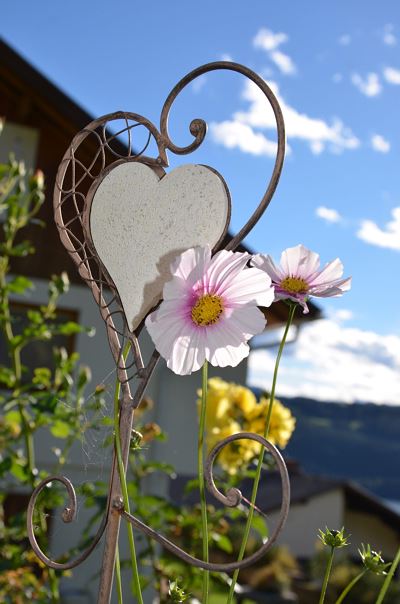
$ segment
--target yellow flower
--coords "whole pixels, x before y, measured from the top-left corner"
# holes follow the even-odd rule
[[[250,414],[254,412],[257,407],[257,402],[254,393],[249,389],[243,386],[232,383],[229,386],[230,411],[231,416],[236,419],[241,416],[245,418]]]
[[[218,427],[226,424],[227,413],[229,406],[228,392],[229,388],[229,384],[220,378],[216,377],[208,380],[208,385],[206,411],[206,430],[207,432],[211,431],[214,427]],[[197,394],[201,398],[201,390],[197,390]],[[197,403],[199,409],[201,401],[199,397]]]
[[[263,435],[269,406],[269,399],[262,396],[259,403],[251,390],[238,384],[226,382],[218,377],[208,379],[207,405],[206,410],[206,438],[207,450],[209,451],[219,442],[225,438],[234,434],[246,431]],[[252,440],[238,440],[224,447],[220,452],[217,458],[217,463],[230,474],[235,474],[259,454],[261,445]],[[296,421],[289,409],[282,404],[279,400],[275,399],[270,422],[268,440],[282,449],[286,446],[294,430]],[[201,398],[201,389],[197,394]],[[197,403],[200,407],[200,398]]]
[[[242,443],[247,443],[250,441],[240,441],[238,440],[225,446],[219,453],[217,459],[217,463],[226,471],[230,474],[233,475],[237,473],[238,469],[247,464],[254,456],[254,452],[245,445],[244,447]],[[239,423],[231,420],[231,421],[221,428],[214,428],[211,432],[207,434],[206,441],[208,451],[210,451],[214,446],[225,438],[234,434],[240,433],[242,431]]]
[[[242,422],[244,419],[257,408],[257,403],[256,398],[252,391],[247,388],[237,384],[226,382],[218,377],[208,379],[207,407],[206,416],[206,430],[209,431],[216,427],[216,428],[225,426],[230,420]],[[197,393],[201,398],[201,389]],[[200,399],[197,401],[200,406]]]
[[[275,399],[272,411],[268,436],[269,441],[283,449],[288,443],[295,428],[296,419],[292,416],[290,409],[286,407],[277,399]],[[264,434],[266,419],[270,400],[262,396],[256,408],[249,416],[246,430],[262,435]],[[254,442],[254,448],[258,453],[261,446]]]

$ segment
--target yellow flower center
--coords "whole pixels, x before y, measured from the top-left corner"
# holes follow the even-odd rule
[[[194,323],[200,326],[206,326],[217,323],[223,311],[223,306],[221,298],[218,296],[209,294],[205,294],[197,300],[191,311],[191,316]]]
[[[280,283],[281,288],[282,288],[290,293],[296,294],[299,293],[305,293],[308,291],[309,287],[305,280],[296,277],[292,277],[288,276]]]

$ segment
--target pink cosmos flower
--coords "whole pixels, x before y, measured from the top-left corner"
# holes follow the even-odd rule
[[[150,314],[146,320],[146,327],[157,349],[167,362],[167,366],[178,375],[186,375],[201,368],[206,359],[215,367],[235,366],[249,354],[248,339],[264,330],[266,321],[264,316],[257,306],[270,306],[274,298],[274,291],[269,277],[264,271],[246,266],[251,257],[249,254],[222,250],[213,257],[209,246],[190,249],[181,254],[171,265],[172,280],[165,284],[163,292],[163,301],[157,310]]]
[[[271,277],[275,290],[275,300],[288,299],[300,304],[303,308],[303,313],[308,313],[307,300],[310,296],[321,297],[336,297],[340,296],[351,288],[351,278],[341,279],[343,272],[343,265],[338,258],[327,264],[320,271],[320,259],[318,254],[309,250],[302,245],[286,249],[281,256],[280,266],[276,265],[270,256],[259,254],[254,256],[251,263],[265,271]]]

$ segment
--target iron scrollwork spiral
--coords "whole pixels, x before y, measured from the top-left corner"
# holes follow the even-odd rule
[[[259,435],[247,432],[243,432],[227,437],[215,445],[208,456],[205,468],[205,479],[208,490],[217,500],[229,507],[235,507],[240,504],[242,497],[241,491],[235,488],[229,489],[226,495],[219,491],[215,485],[213,475],[213,463],[221,449],[235,441],[245,439],[256,441],[264,447],[272,456],[278,468],[280,474],[282,487],[282,501],[277,523],[268,539],[263,543],[257,551],[239,561],[228,563],[214,563],[201,560],[187,553],[168,539],[149,527],[141,521],[122,509],[121,513],[131,524],[181,559],[194,566],[207,570],[219,572],[230,572],[247,567],[261,559],[275,542],[285,523],[289,512],[290,494],[290,483],[286,465],[281,455],[274,445]]]
[[[183,77],[169,94],[162,108],[159,129],[146,118],[136,113],[119,111],[94,120],[75,136],[59,165],[54,192],[54,216],[61,240],[82,278],[91,290],[106,326],[107,336],[117,369],[117,377],[121,384],[120,419],[121,443],[125,464],[128,456],[134,409],[138,406],[155,367],[159,356],[155,349],[146,366],[143,360],[138,339],[145,320],[133,331],[129,329],[117,288],[91,243],[87,197],[92,184],[113,167],[124,162],[141,162],[152,168],[161,179],[164,175],[168,162],[167,151],[180,155],[186,155],[197,149],[205,139],[207,127],[204,120],[197,118],[191,121],[189,128],[194,140],[191,144],[181,147],[173,143],[168,132],[169,113],[176,98],[185,87],[196,78],[211,71],[224,70],[236,72],[248,78],[262,91],[273,110],[277,129],[277,153],[271,177],[263,197],[249,219],[225,247],[234,251],[257,222],[270,203],[280,178],[285,152],[285,134],[283,117],[278,101],[265,81],[253,71],[237,63],[220,61],[201,66]],[[251,564],[263,556],[275,541],[286,520],[289,504],[289,479],[284,461],[275,447],[261,436],[249,433],[241,433],[226,438],[212,449],[206,465],[206,479],[209,490],[222,504],[230,506],[238,505],[241,499],[241,491],[230,491],[225,495],[216,488],[213,477],[213,463],[219,451],[233,441],[244,438],[257,441],[273,456],[280,472],[282,484],[282,503],[277,526],[266,543],[255,553],[241,561],[229,564],[212,564],[196,559],[121,508],[119,480],[115,456],[113,460],[107,504],[103,519],[91,544],[78,558],[62,564],[54,561],[41,551],[34,534],[33,513],[37,497],[50,482],[57,481],[63,484],[69,497],[69,505],[63,515],[64,522],[73,521],[76,510],[76,496],[71,482],[65,477],[51,476],[40,483],[33,492],[28,509],[28,533],[33,549],[42,561],[53,568],[63,570],[77,566],[90,555],[106,529],[106,539],[98,603],[109,603],[120,516],[124,518],[140,530],[189,563],[205,569],[231,571]],[[147,132],[146,144],[138,151],[134,148],[133,135],[141,128]],[[159,153],[154,158],[145,154],[152,139]],[[131,395],[130,384],[133,377],[137,379],[136,392]],[[122,356],[128,342],[130,346],[128,358]],[[127,139],[127,144],[122,144],[120,138],[123,134]]]
[[[79,556],[72,560],[63,563],[57,562],[48,557],[41,549],[36,539],[34,528],[34,517],[35,506],[38,496],[53,482],[58,482],[64,485],[67,492],[69,500],[68,506],[64,508],[62,515],[63,522],[69,523],[76,519],[77,507],[77,502],[75,490],[69,479],[63,476],[57,476],[53,475],[48,477],[40,482],[36,487],[33,492],[30,499],[27,512],[27,523],[28,535],[32,548],[39,559],[49,567],[58,570],[68,570],[80,565],[83,561],[87,559],[99,542],[104,532],[107,521],[107,514],[104,513],[102,521],[95,536],[90,544]]]

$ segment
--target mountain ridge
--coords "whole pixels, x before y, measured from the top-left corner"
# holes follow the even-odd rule
[[[377,405],[373,403],[351,403],[325,402],[303,397],[277,397],[289,408],[296,419],[296,428],[284,452],[284,456],[296,460],[307,473],[328,476],[339,479],[355,481],[378,496],[391,500],[400,501],[400,474],[399,470],[400,448],[400,406],[384,405]]]

